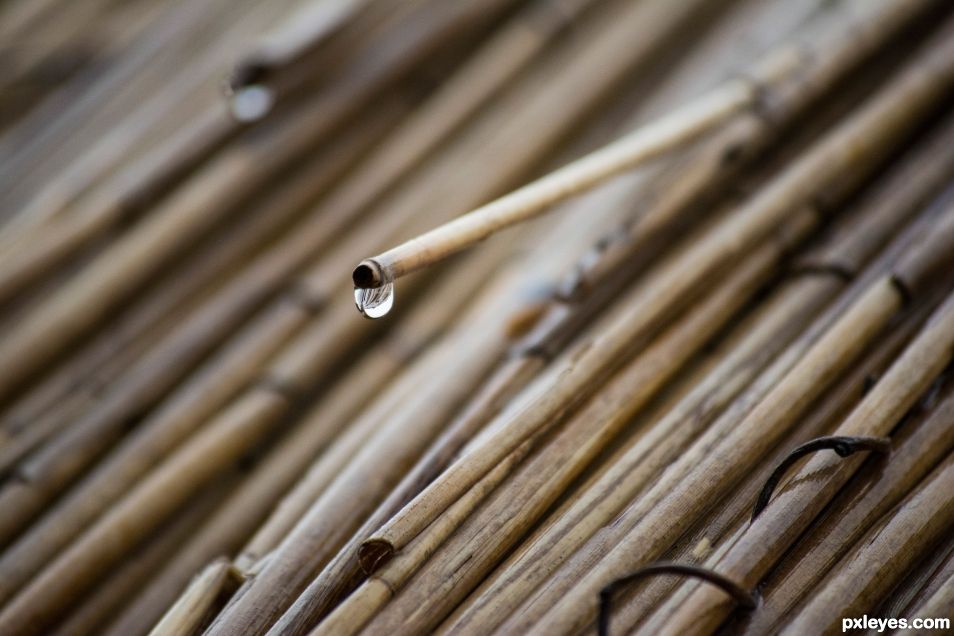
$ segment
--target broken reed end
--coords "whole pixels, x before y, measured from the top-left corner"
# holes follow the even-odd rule
[[[358,549],[358,558],[360,566],[365,573],[370,576],[391,559],[395,552],[395,548],[389,541],[381,539],[372,538],[363,542]]]
[[[365,259],[355,268],[352,275],[353,281],[355,287],[364,289],[380,287],[386,282],[383,269],[377,262],[372,259]]]

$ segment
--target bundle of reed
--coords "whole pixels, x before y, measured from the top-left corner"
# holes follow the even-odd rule
[[[9,0],[0,4],[0,33],[10,69],[0,82],[0,203],[0,634],[328,634],[825,633],[861,616],[940,620],[954,618],[954,471],[954,118],[954,15],[941,0],[466,0],[103,1]]]

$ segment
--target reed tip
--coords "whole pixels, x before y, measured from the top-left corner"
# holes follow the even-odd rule
[[[365,289],[379,287],[385,282],[382,270],[379,264],[369,258],[359,263],[352,273],[353,282],[355,287]]]
[[[371,538],[362,543],[358,551],[358,557],[360,565],[367,575],[371,575],[382,565],[388,561],[393,555],[395,550],[392,544],[386,540]]]
[[[251,57],[238,63],[234,68],[228,79],[228,89],[233,93],[253,85],[264,83],[269,72],[269,66],[267,62],[256,57]]]

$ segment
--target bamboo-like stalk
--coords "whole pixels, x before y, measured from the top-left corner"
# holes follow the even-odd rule
[[[226,597],[238,587],[239,582],[237,574],[227,559],[220,559],[211,563],[194,578],[185,592],[167,612],[149,633],[152,636],[180,636],[200,634],[209,619],[223,602],[221,598]]]
[[[893,588],[905,572],[954,529],[954,457],[948,457],[916,490],[901,503],[893,515],[873,527],[821,586],[806,606],[800,609],[782,631],[783,634],[818,633],[839,628],[842,617],[862,614]],[[942,617],[943,611],[934,617]]]
[[[325,446],[338,438],[350,435],[349,421],[366,401],[366,386],[384,384],[429,345],[446,327],[449,318],[467,304],[471,296],[498,264],[499,255],[489,252],[461,263],[461,274],[446,282],[434,292],[435,305],[421,305],[377,348],[375,353],[339,381],[339,388],[318,404],[312,411],[265,459],[215,514],[214,519],[201,529],[186,548],[157,576],[139,598],[111,625],[109,634],[140,633],[174,599],[182,584],[196,569],[218,554],[234,554],[263,519],[279,497],[287,490]],[[250,569],[252,564],[236,563],[238,570]],[[290,521],[281,536],[292,526],[297,517]]]
[[[362,261],[353,272],[355,287],[374,288],[393,283],[397,279],[422,268],[431,266],[505,228],[540,214],[555,203],[593,187],[606,180],[690,141],[746,108],[755,108],[761,95],[780,90],[789,79],[815,58],[826,55],[824,48],[817,50],[807,42],[778,47],[743,78],[730,81],[695,100],[544,177],[385,252]],[[844,39],[845,34],[858,30],[858,24],[850,23],[834,39]],[[870,20],[877,23],[882,16],[875,10]]]
[[[789,362],[762,372],[769,360],[786,346],[808,320],[845,285],[838,275],[797,279],[782,287],[753,325],[751,338],[739,343],[734,354],[695,388],[688,397],[625,455],[618,458],[599,486],[579,500],[546,534],[535,538],[517,562],[509,562],[506,576],[492,584],[460,619],[465,626],[470,620],[487,628],[505,617],[525,599],[535,583],[552,573],[589,536],[608,522],[664,467],[675,461],[688,443],[709,426],[721,409],[761,371],[765,378],[761,384],[763,395],[797,359],[789,352]],[[799,263],[814,265],[814,272],[841,271],[855,274],[918,208],[947,181],[953,157],[942,161],[937,153],[946,154],[954,129],[948,127],[926,148],[911,153],[899,167],[859,205],[857,222],[845,223],[824,247],[798,259]],[[938,157],[938,170],[932,177],[923,170],[930,157]],[[742,403],[751,407],[758,398],[753,396]],[[933,217],[920,224],[915,237]],[[802,350],[812,342],[811,338],[803,340]],[[910,231],[904,240],[911,244]]]
[[[715,231],[687,250],[683,260],[670,259],[656,286],[640,291],[643,297],[600,336],[583,347],[572,368],[538,397],[534,405],[513,419],[499,434],[458,461],[370,539],[398,550],[487,471],[574,401],[580,399],[619,359],[630,343],[656,326],[695,289],[737,253],[758,241],[790,210],[809,198],[821,196],[833,200],[845,195],[893,144],[897,143],[918,118],[921,108],[928,112],[945,91],[933,77],[952,79],[944,43],[940,39],[861,111],[813,147],[811,151]],[[865,166],[858,158],[865,157]]]
[[[908,292],[895,285],[893,273],[869,285],[865,291],[769,394],[751,412],[702,459],[691,453],[684,454],[677,464],[693,461],[693,472],[682,480],[647,514],[562,598],[559,607],[554,607],[533,626],[534,630],[566,629],[574,625],[585,626],[595,618],[596,594],[605,584],[623,575],[632,564],[657,558],[670,539],[697,517],[718,492],[723,492],[735,482],[765,449],[769,448],[791,426],[810,401],[851,364],[903,306]],[[931,274],[943,270],[947,257],[944,246],[949,237],[941,236],[921,264],[920,274],[911,280],[911,289],[918,289]],[[915,261],[909,261],[893,271],[909,269]],[[721,476],[717,484],[708,477],[716,472]],[[948,210],[948,222],[953,217]]]
[[[505,228],[532,218],[559,201],[594,187],[605,180],[675,148],[699,136],[742,108],[752,104],[761,86],[739,80],[691,103],[646,127],[633,132],[590,154],[548,175],[427,233],[360,263],[353,273],[355,286],[365,288],[382,286],[417,270],[433,265]],[[785,67],[782,73],[791,72],[791,67]],[[799,60],[792,60],[793,67]]]
[[[830,391],[798,428],[792,430],[782,443],[759,460],[759,465],[736,491],[732,492],[715,508],[697,522],[691,532],[684,536],[667,554],[667,558],[682,562],[697,562],[711,569],[726,550],[731,541],[750,522],[752,506],[767,478],[793,447],[816,437],[830,433],[857,405],[863,397],[866,378],[873,374],[882,374],[921,326],[929,311],[920,304],[893,328],[861,362]],[[679,585],[683,581],[661,579],[632,589],[627,603],[617,601],[611,624],[611,631],[645,629],[665,621],[668,616],[695,587]]]
[[[253,139],[232,147],[203,169],[201,179],[194,177],[124,239],[110,248],[56,295],[34,311],[17,332],[0,341],[0,397],[5,396],[101,319],[107,312],[194,237],[209,229],[235,204],[353,115],[357,105],[367,102],[378,90],[404,73],[441,43],[493,16],[493,11],[481,15],[479,6],[441,12],[430,17],[426,28],[416,29],[414,38],[401,38],[394,56],[378,56],[379,51],[367,51],[354,62],[353,71],[327,95],[320,94],[295,111],[295,117],[284,120],[270,137]]]
[[[509,489],[499,495],[511,508],[496,515],[503,521],[494,525],[497,542],[483,549],[499,554],[506,550],[508,542],[505,538],[521,531],[546,509],[567,486],[619,432],[632,416],[654,396],[718,329],[722,327],[774,271],[786,246],[781,243],[771,242],[758,249],[726,279],[726,285],[698,304],[700,311],[687,314],[609,382],[607,386],[573,418],[547,448],[548,452],[539,454],[523,474],[532,476],[529,482],[525,479],[516,490]],[[434,577],[432,584],[416,586],[412,601],[403,606],[410,611],[399,619],[395,612],[370,627],[372,631],[399,628],[414,631],[427,631],[440,621],[442,614],[434,606],[436,602],[461,594],[463,590],[450,593],[446,577]],[[401,552],[399,569],[406,571],[405,578],[420,566],[421,561],[410,562],[407,552]],[[456,557],[445,561],[443,566],[452,570],[460,559],[470,559],[468,552],[458,552]],[[387,575],[391,567],[390,562],[383,566],[384,576],[396,591],[400,581]],[[803,233],[813,225],[811,215],[806,215],[802,229]],[[425,556],[440,544],[436,543],[418,556]],[[434,524],[449,524],[443,515]],[[475,509],[480,500],[470,503],[470,509]],[[793,242],[799,238],[799,232],[793,232]],[[354,617],[358,623],[368,619],[364,617]]]
[[[872,466],[868,473],[877,472],[877,475],[862,475],[857,487],[839,494],[837,502],[832,508],[839,514],[830,514],[811,530],[812,535],[798,545],[771,576],[771,584],[767,585],[760,611],[752,615],[744,625],[745,633],[764,633],[782,628],[782,622],[795,605],[812,593],[842,553],[845,546],[854,545],[863,532],[877,519],[889,512],[896,503],[921,480],[934,464],[954,447],[954,429],[948,425],[954,416],[954,395],[950,394],[935,408],[925,422],[921,424],[893,450],[890,462],[883,466]]]
[[[835,462],[829,457],[820,455],[815,457],[792,478],[791,485],[778,494],[765,511],[733,544],[731,548],[719,563],[720,570],[743,581],[749,582],[762,576],[785,547],[789,545],[846,481],[858,466],[858,458]],[[839,435],[886,435],[954,356],[954,296],[934,313],[931,321],[859,406],[835,432]],[[689,598],[678,613],[670,618],[667,629],[673,629],[684,624],[687,615],[706,606],[706,624],[713,628],[724,614],[722,599],[715,600],[702,589]],[[917,290],[931,279],[924,270],[919,272],[921,253],[897,267],[895,275],[907,289]],[[942,239],[927,246],[927,253],[954,254],[954,214],[949,213],[940,235]],[[809,490],[798,484],[798,477],[810,474],[816,476]]]

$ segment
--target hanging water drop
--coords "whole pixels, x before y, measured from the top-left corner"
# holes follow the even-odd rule
[[[252,85],[240,88],[231,95],[230,105],[234,117],[240,122],[254,122],[265,116],[271,109],[274,103],[275,96],[272,90],[262,85]]]
[[[389,282],[379,287],[373,288],[367,288],[355,287],[354,292],[355,303],[358,309],[365,317],[374,319],[382,317],[390,311],[394,303],[394,282]]]

